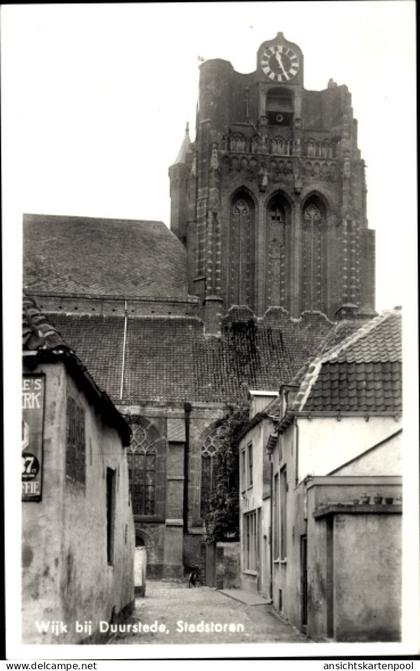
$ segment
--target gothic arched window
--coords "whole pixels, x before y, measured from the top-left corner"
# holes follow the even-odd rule
[[[311,196],[304,205],[302,215],[302,247],[301,270],[301,282],[302,310],[325,310],[325,304],[327,251],[326,246],[327,237],[326,214],[325,207],[320,199],[316,196]]]
[[[291,249],[290,209],[287,202],[281,194],[277,194],[270,200],[267,211],[267,242],[266,285],[267,289],[266,306],[280,306],[288,308],[289,296],[289,284]]]
[[[246,305],[253,307],[254,289],[254,232],[255,210],[253,202],[249,195],[245,191],[241,191],[236,194],[231,203],[230,232],[229,266],[229,304]]]
[[[132,424],[132,440],[127,453],[129,476],[129,480],[133,509],[133,513],[139,515],[155,515],[156,483],[156,459],[157,455],[156,442],[150,431],[140,423]]]
[[[209,505],[212,494],[213,494],[216,482],[217,456],[220,446],[220,439],[217,430],[205,438],[201,451],[201,493],[200,512],[201,518],[204,518],[209,510]]]

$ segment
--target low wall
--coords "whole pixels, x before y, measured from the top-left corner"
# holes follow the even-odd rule
[[[334,621],[335,637],[336,641],[399,641],[401,636],[400,622],[401,616],[401,514],[371,514],[356,514],[336,515],[334,522],[334,584],[335,588],[334,601]]]
[[[398,502],[401,491],[400,478],[349,478],[347,486],[344,479],[336,485],[332,484],[333,478],[326,478],[326,486],[321,485],[322,479],[314,486],[308,487],[308,635],[315,640],[333,639],[337,641],[381,642],[401,640],[401,506]],[[393,503],[374,503],[374,497],[378,493]],[[370,496],[371,503],[363,504],[363,494]]]

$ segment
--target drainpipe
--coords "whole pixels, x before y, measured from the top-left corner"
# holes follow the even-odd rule
[[[123,396],[124,377],[125,373],[125,359],[126,351],[127,331],[128,311],[128,307],[126,299],[124,302],[124,330],[123,341],[122,364],[121,374],[120,395],[120,400],[122,400]]]
[[[192,408],[191,404],[185,401],[184,404],[185,437],[184,458],[184,475],[183,498],[183,530],[184,534],[189,534],[188,523],[188,517],[189,499],[188,495],[189,483],[189,462],[190,440],[190,416]]]
[[[273,532],[272,528],[273,516],[273,463],[272,452],[270,455],[270,525],[269,527],[270,531],[269,535],[270,547],[270,587],[269,594],[272,602],[273,596]]]
[[[266,445],[269,456],[270,464],[270,518],[269,531],[270,553],[270,597],[272,600],[273,592],[273,588],[272,584],[273,580],[273,519],[274,518],[273,511],[274,507],[273,494],[273,476],[274,472],[273,457],[273,453],[276,445],[279,439],[279,435],[275,432],[271,433]]]

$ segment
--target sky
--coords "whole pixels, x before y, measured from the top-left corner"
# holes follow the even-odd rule
[[[187,121],[193,140],[200,60],[220,57],[230,61],[238,72],[252,72],[256,66],[256,53],[260,44],[280,32],[303,49],[305,61],[304,85],[306,89],[323,90],[331,77],[339,84],[346,84],[351,92],[355,117],[359,120],[359,146],[367,165],[368,219],[377,236],[377,309],[403,304],[408,289],[415,283],[413,250],[416,221],[415,90],[415,5],[408,0],[381,2],[287,2],[10,5],[2,6],[2,41],[3,235],[13,237],[7,248],[19,250],[22,212],[161,220],[169,225],[169,191],[168,168],[178,153]]]

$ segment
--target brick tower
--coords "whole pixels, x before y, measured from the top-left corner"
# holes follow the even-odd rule
[[[177,161],[169,168],[171,197],[171,229],[186,246],[188,261],[188,291],[202,300],[206,322],[212,329],[217,315],[236,305],[247,306],[260,318],[269,307],[281,306],[297,317],[303,310],[320,310],[331,318],[342,305],[353,304],[364,310],[374,310],[374,231],[367,229],[365,167],[357,143],[357,127],[347,87],[330,80],[326,89],[317,92],[304,89],[304,59],[301,49],[278,33],[274,39],[264,42],[258,50],[256,71],[249,74],[237,73],[230,62],[220,59],[208,60],[201,65],[195,142],[191,143],[187,130]]]

